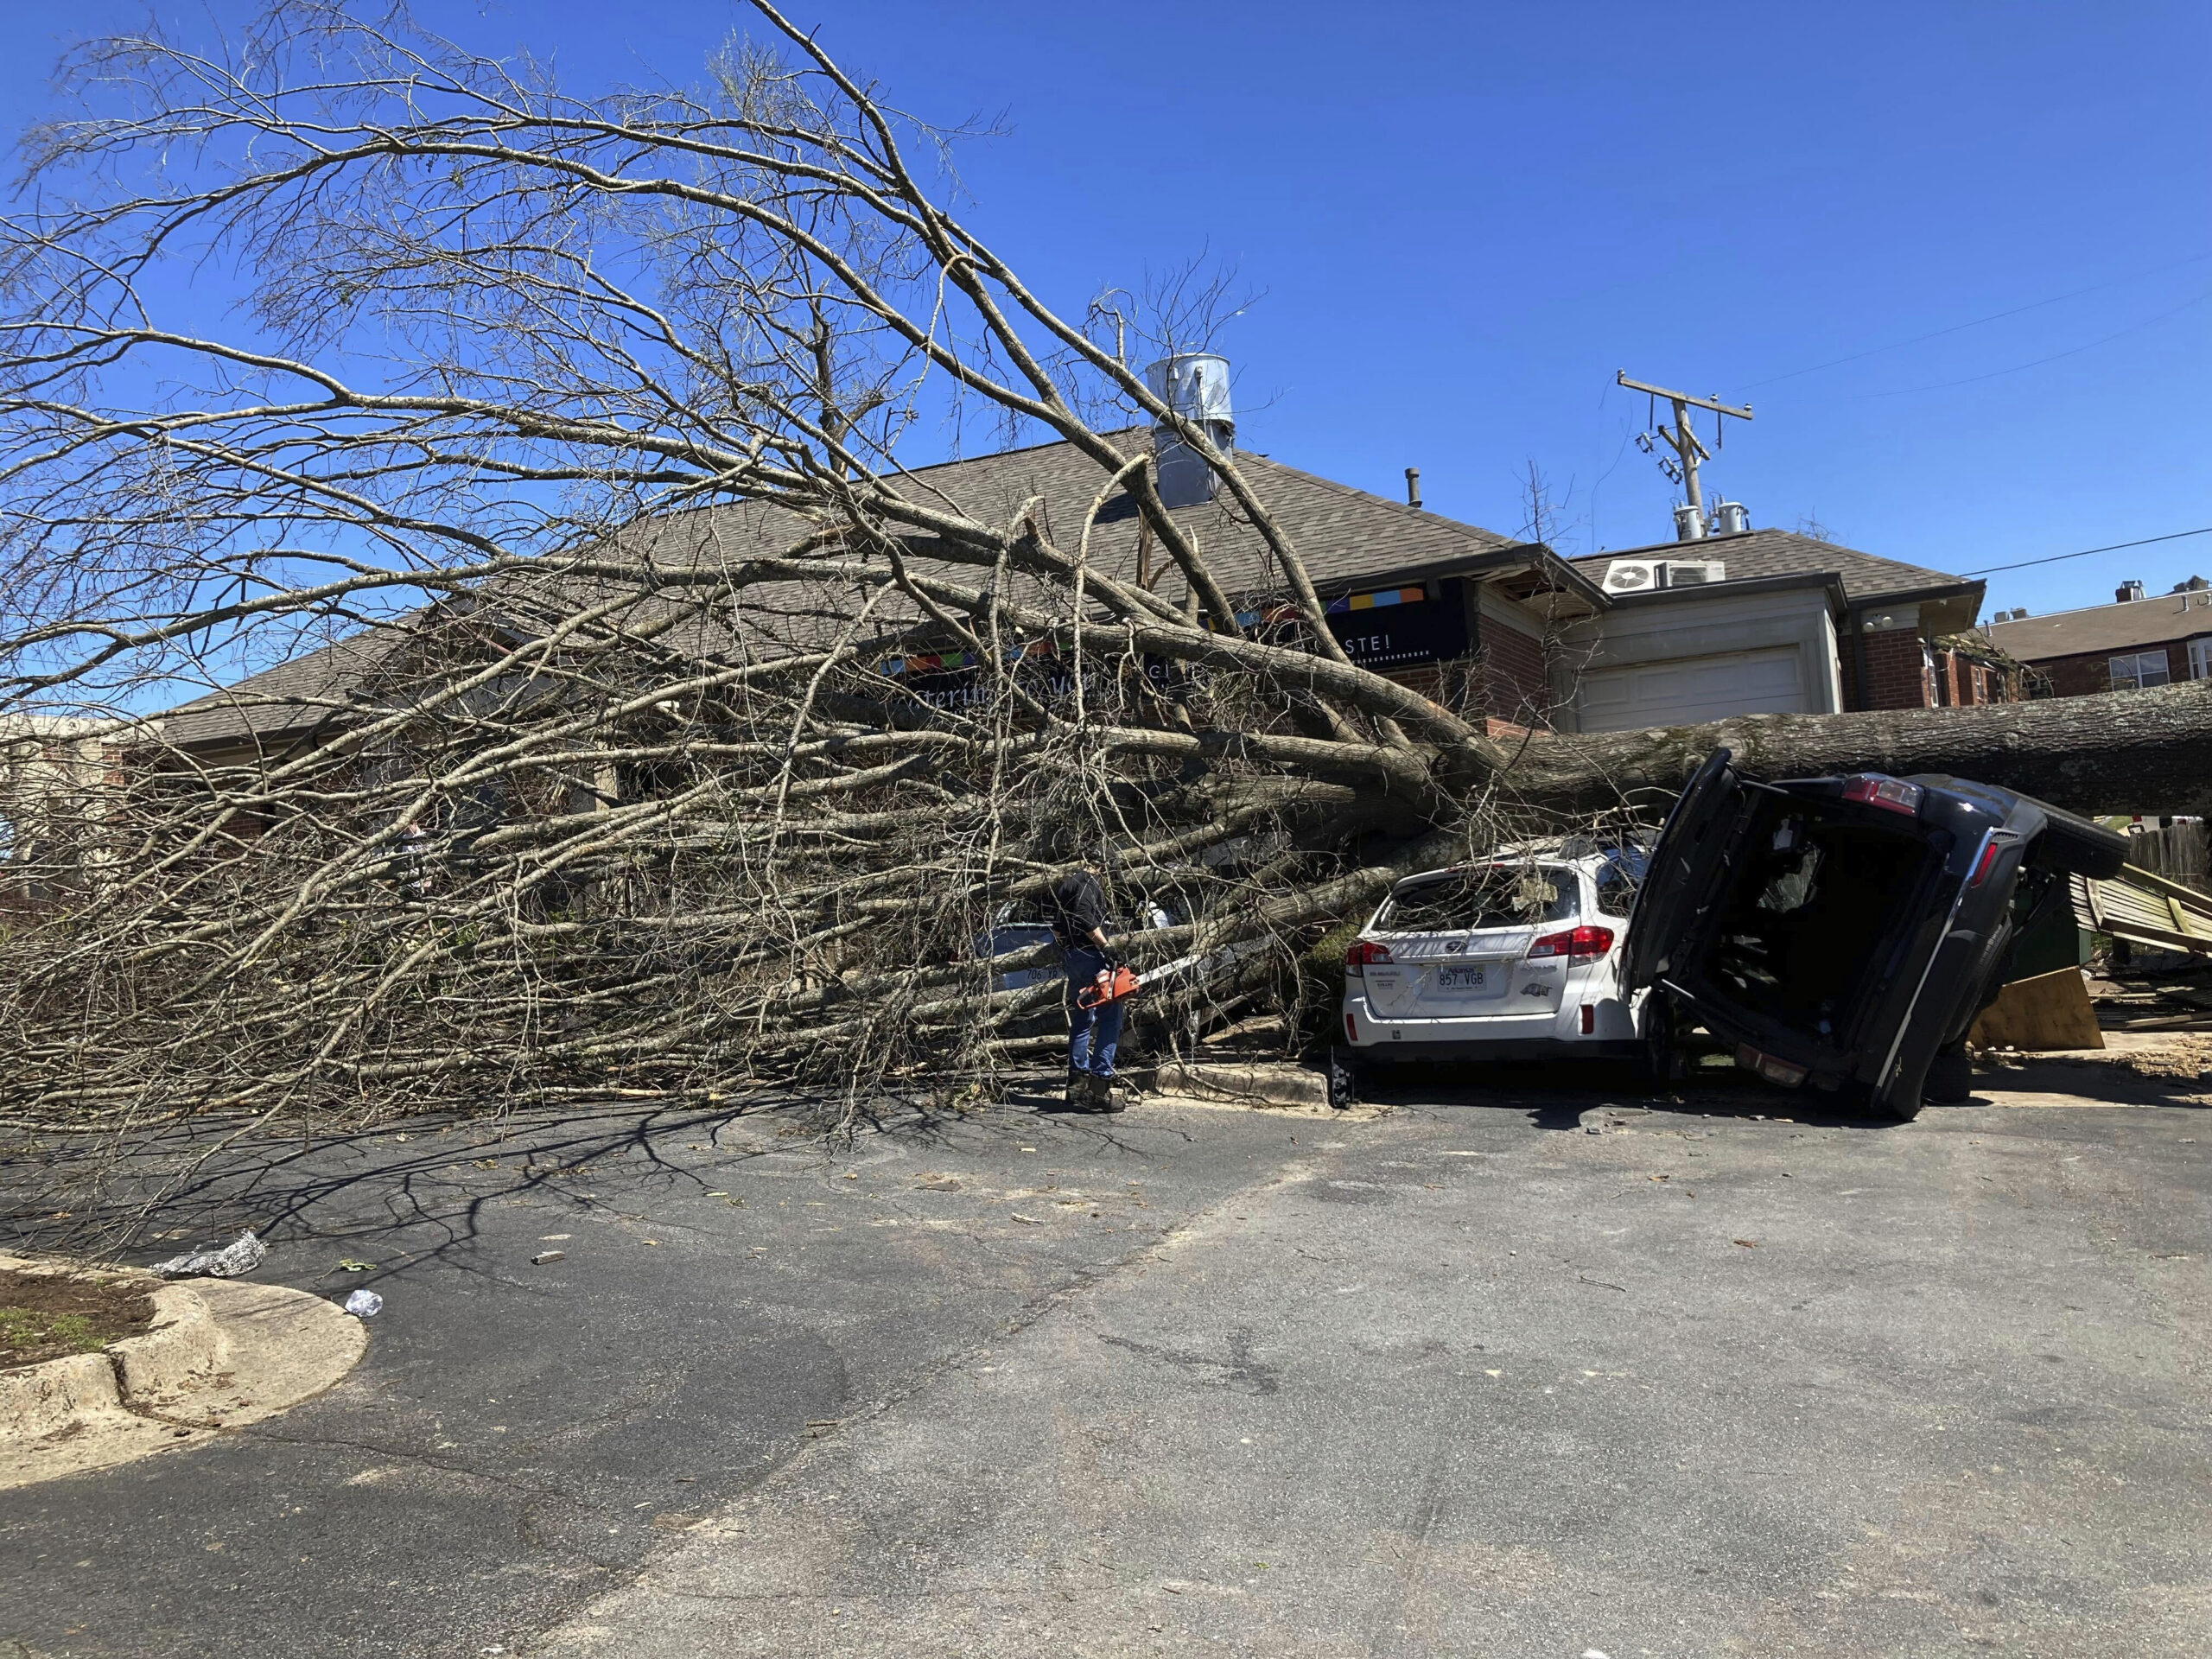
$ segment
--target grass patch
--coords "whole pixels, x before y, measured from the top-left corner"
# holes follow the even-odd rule
[[[8,1369],[100,1350],[113,1341],[143,1332],[152,1325],[153,1302],[143,1281],[99,1274],[33,1274],[0,1270],[0,1369]]]

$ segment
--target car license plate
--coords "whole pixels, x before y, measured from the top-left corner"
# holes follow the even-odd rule
[[[1451,966],[1438,969],[1437,981],[1440,988],[1480,989],[1485,988],[1487,969],[1477,966]]]

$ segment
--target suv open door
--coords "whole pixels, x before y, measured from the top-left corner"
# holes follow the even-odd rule
[[[1654,1050],[1664,1054],[1676,1020],[1700,1025],[1772,1084],[1833,1091],[1877,1116],[1910,1118],[1924,1096],[1961,1098],[1967,1087],[1962,1042],[1974,1016],[1994,995],[2010,958],[2017,905],[2063,898],[2063,874],[2118,868],[2126,844],[2110,832],[2003,788],[1943,777],[1897,779],[1876,773],[1766,782],[1743,776],[1719,750],[1694,774],[1663,830],[1624,947],[1624,992],[1649,988],[1643,1018]]]
[[[1732,770],[1732,752],[1722,747],[1709,756],[1687,784],[1669,816],[1653,850],[1630,914],[1621,956],[1621,993],[1625,998],[1655,983],[1669,971],[1673,955],[1688,931],[1710,906],[1745,791]]]

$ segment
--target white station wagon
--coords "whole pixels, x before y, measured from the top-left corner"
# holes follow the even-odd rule
[[[1643,1054],[1634,1009],[1618,990],[1618,956],[1647,855],[1634,848],[1614,848],[1579,855],[1509,856],[1406,878],[1395,886],[1346,953],[1342,1039],[1331,1088],[1349,1096],[1356,1071],[1375,1063]]]

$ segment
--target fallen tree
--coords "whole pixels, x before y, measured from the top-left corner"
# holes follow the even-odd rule
[[[16,826],[16,910],[0,950],[9,1122],[99,1126],[173,1112],[384,1112],[622,1096],[701,1099],[766,1084],[833,1085],[848,1102],[907,1082],[952,1096],[1053,1046],[1059,988],[1015,981],[1050,953],[994,942],[1078,852],[1103,851],[1121,901],[1170,915],[1128,943],[1139,962],[1211,950],[1222,971],[1160,1004],[1171,1039],[1285,994],[1295,956],[1402,873],[1546,831],[1656,817],[1689,765],[1718,741],[1776,774],[1874,766],[1982,775],[2082,808],[2202,809],[2212,709],[2200,688],[2004,709],[1760,719],[1669,732],[1497,739],[1479,712],[1357,667],[1332,638],[1300,550],[1224,436],[1129,365],[1128,330],[1166,359],[1206,344],[1216,288],[1169,283],[1144,315],[1056,311],[950,208],[949,137],[901,118],[766,5],[762,38],[718,55],[702,87],[575,96],[545,76],[336,8],[281,7],[231,56],[148,36],[99,41],[69,63],[85,113],[29,136],[27,195],[0,248],[0,461],[8,480],[0,650],[9,710],[112,721],[92,769]],[[1009,497],[1005,474],[902,462],[923,429],[957,453],[969,429],[1057,443],[1050,479]],[[1199,516],[1162,500],[1160,446],[1213,480]]]
[[[1755,776],[1803,778],[1866,769],[1895,774],[1946,773],[2003,785],[2088,816],[2124,810],[2151,816],[2212,816],[2212,683],[2195,683],[2147,690],[1964,708],[1745,717],[1703,726],[1580,737],[1535,747],[1514,767],[1515,782],[1525,797],[1562,812],[1604,807],[1627,791],[1670,788],[1715,747],[1728,746]]]

